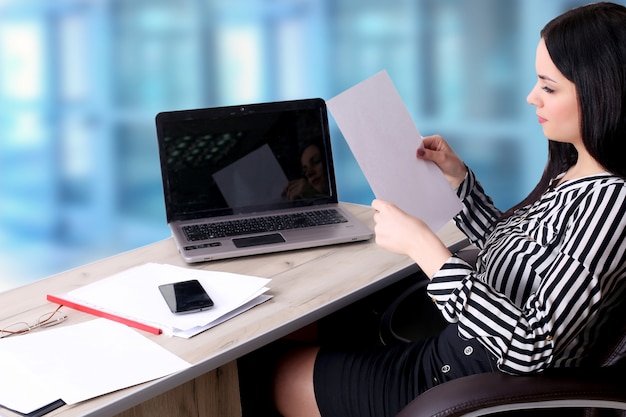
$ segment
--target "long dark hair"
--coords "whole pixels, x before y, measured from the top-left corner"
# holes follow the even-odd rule
[[[580,108],[582,140],[589,153],[608,171],[626,179],[626,7],[606,2],[600,2],[572,9],[549,22],[540,33],[553,62],[560,72],[575,85]],[[517,209],[536,201],[548,189],[551,179],[570,168],[577,160],[578,155],[573,145],[548,140],[548,161],[539,183],[523,201],[505,213],[503,217],[507,217]]]

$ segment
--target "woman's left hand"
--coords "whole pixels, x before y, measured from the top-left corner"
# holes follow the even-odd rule
[[[411,257],[428,277],[432,277],[451,256],[450,252],[437,236],[421,219],[411,216],[393,204],[388,202],[376,199],[372,203],[372,208],[376,211],[374,215],[376,243],[384,249]]]

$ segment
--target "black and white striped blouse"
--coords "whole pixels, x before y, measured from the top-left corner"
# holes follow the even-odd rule
[[[498,366],[502,371],[517,374],[539,372],[547,368],[583,365],[599,329],[618,299],[626,295],[626,181],[611,174],[602,174],[565,182],[548,190],[539,201],[515,212],[509,219],[497,222],[501,215],[470,171],[457,192],[464,205],[463,210],[455,219],[460,229],[481,249],[476,266],[471,266],[454,256],[434,276],[428,286],[428,292],[449,322],[458,322],[460,336],[467,338],[478,338],[498,359]]]

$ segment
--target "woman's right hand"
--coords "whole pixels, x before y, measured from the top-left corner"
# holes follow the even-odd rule
[[[416,153],[418,159],[427,160],[434,162],[442,172],[454,190],[463,182],[467,173],[467,167],[442,137],[438,135],[433,135],[422,138],[423,146],[419,148]]]

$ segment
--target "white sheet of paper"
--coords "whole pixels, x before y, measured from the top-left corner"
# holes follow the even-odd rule
[[[65,298],[97,309],[140,321],[147,324],[155,324],[167,333],[206,325],[233,311],[249,301],[253,297],[268,290],[267,285],[270,279],[223,272],[198,270],[157,263],[146,263],[69,292]],[[197,279],[202,285],[214,302],[214,307],[205,311],[188,314],[172,314],[158,288],[160,284]]]
[[[0,341],[0,367],[2,367],[2,376],[0,379],[0,405],[6,408],[26,414],[30,413],[55,401],[62,397],[57,385],[37,375],[35,370],[23,366],[24,357],[13,353],[14,348],[8,349],[4,346],[2,341]]]
[[[437,231],[461,210],[461,203],[441,172],[435,164],[417,159],[416,152],[421,145],[421,136],[400,96],[386,71],[382,71],[327,101],[327,106],[337,123],[376,197],[393,203],[406,212],[423,220],[433,231]]]
[[[172,335],[188,339],[215,326],[240,314],[272,298],[272,296],[260,293],[242,306],[232,311],[212,322],[205,325],[182,330],[174,330]]]
[[[29,334],[0,340],[0,367],[2,374],[0,385],[0,404],[23,413],[30,412],[61,398],[68,404],[72,404],[155,379],[183,370],[191,365],[127,326],[104,319],[97,319],[75,325],[38,330]]]

